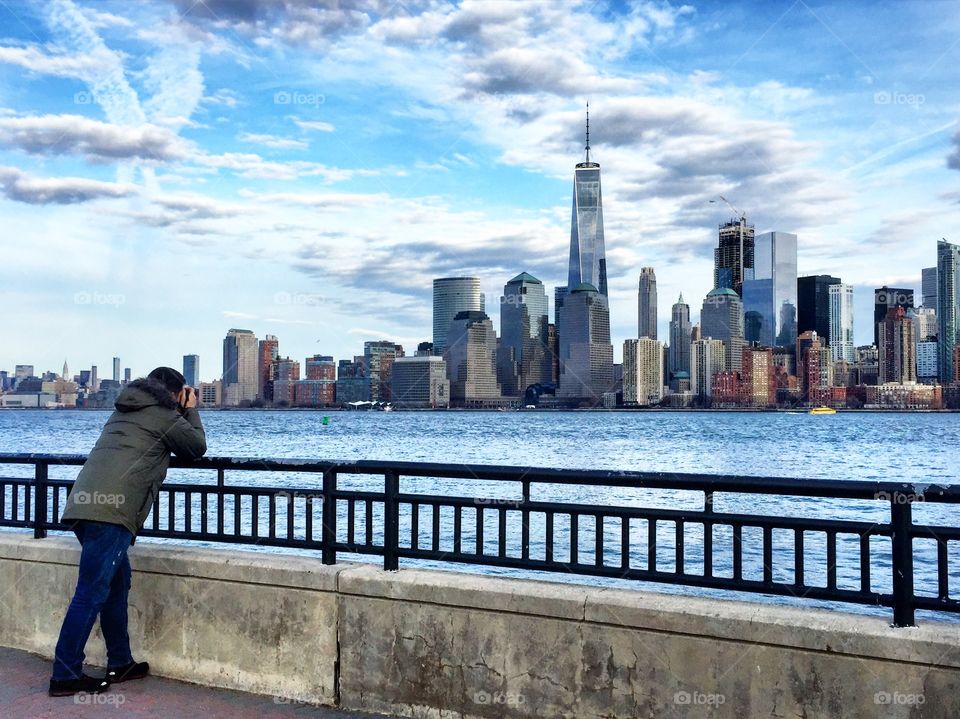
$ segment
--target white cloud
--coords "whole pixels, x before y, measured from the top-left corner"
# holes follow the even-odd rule
[[[30,71],[60,77],[84,79],[92,75],[102,59],[96,55],[74,55],[62,53],[51,53],[49,47],[46,52],[34,45],[22,47],[0,47],[0,62],[17,65]]]
[[[335,132],[335,127],[331,123],[320,121],[307,121],[297,118],[293,118],[296,125],[302,130],[325,132]]]
[[[266,134],[246,132],[242,132],[237,135],[237,139],[242,142],[257,144],[262,145],[271,149],[286,150],[306,150],[309,146],[308,142],[299,139]]]

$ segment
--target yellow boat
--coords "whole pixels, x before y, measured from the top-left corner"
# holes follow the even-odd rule
[[[815,407],[809,410],[809,414],[814,415],[821,415],[836,414],[837,410],[830,407],[820,406],[822,407]]]

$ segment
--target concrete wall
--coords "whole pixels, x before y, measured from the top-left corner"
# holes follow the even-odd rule
[[[368,565],[323,566],[318,560],[231,550],[181,549],[141,544],[132,549],[131,635],[135,656],[151,661],[156,674],[310,702],[414,717],[457,718],[583,717],[587,718],[668,717],[934,717],[960,717],[960,625],[929,623],[910,629],[890,629],[885,620],[819,610],[676,597],[659,594],[421,570],[387,573]],[[62,538],[41,540],[0,532],[0,644],[50,655],[76,575],[77,543]],[[90,657],[103,661],[100,636],[91,639]]]

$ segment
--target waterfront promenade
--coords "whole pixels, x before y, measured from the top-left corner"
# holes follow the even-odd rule
[[[50,698],[46,693],[50,664],[48,660],[28,652],[0,647],[0,719],[75,719],[100,718],[111,715],[111,710],[117,710],[127,719],[282,719],[305,717],[316,719],[386,719],[383,715],[339,711],[323,707],[237,691],[219,689],[151,676],[145,679],[118,685],[105,694],[95,696]],[[91,674],[102,673],[102,669],[92,669]]]

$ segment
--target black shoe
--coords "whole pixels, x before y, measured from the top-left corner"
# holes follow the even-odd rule
[[[149,664],[146,662],[136,662],[134,661],[124,666],[113,669],[108,669],[105,679],[111,684],[144,678],[149,674]]]
[[[110,683],[106,678],[99,679],[83,674],[78,679],[59,680],[51,679],[49,687],[49,696],[54,697],[68,696],[83,693],[99,694],[109,689]]]

